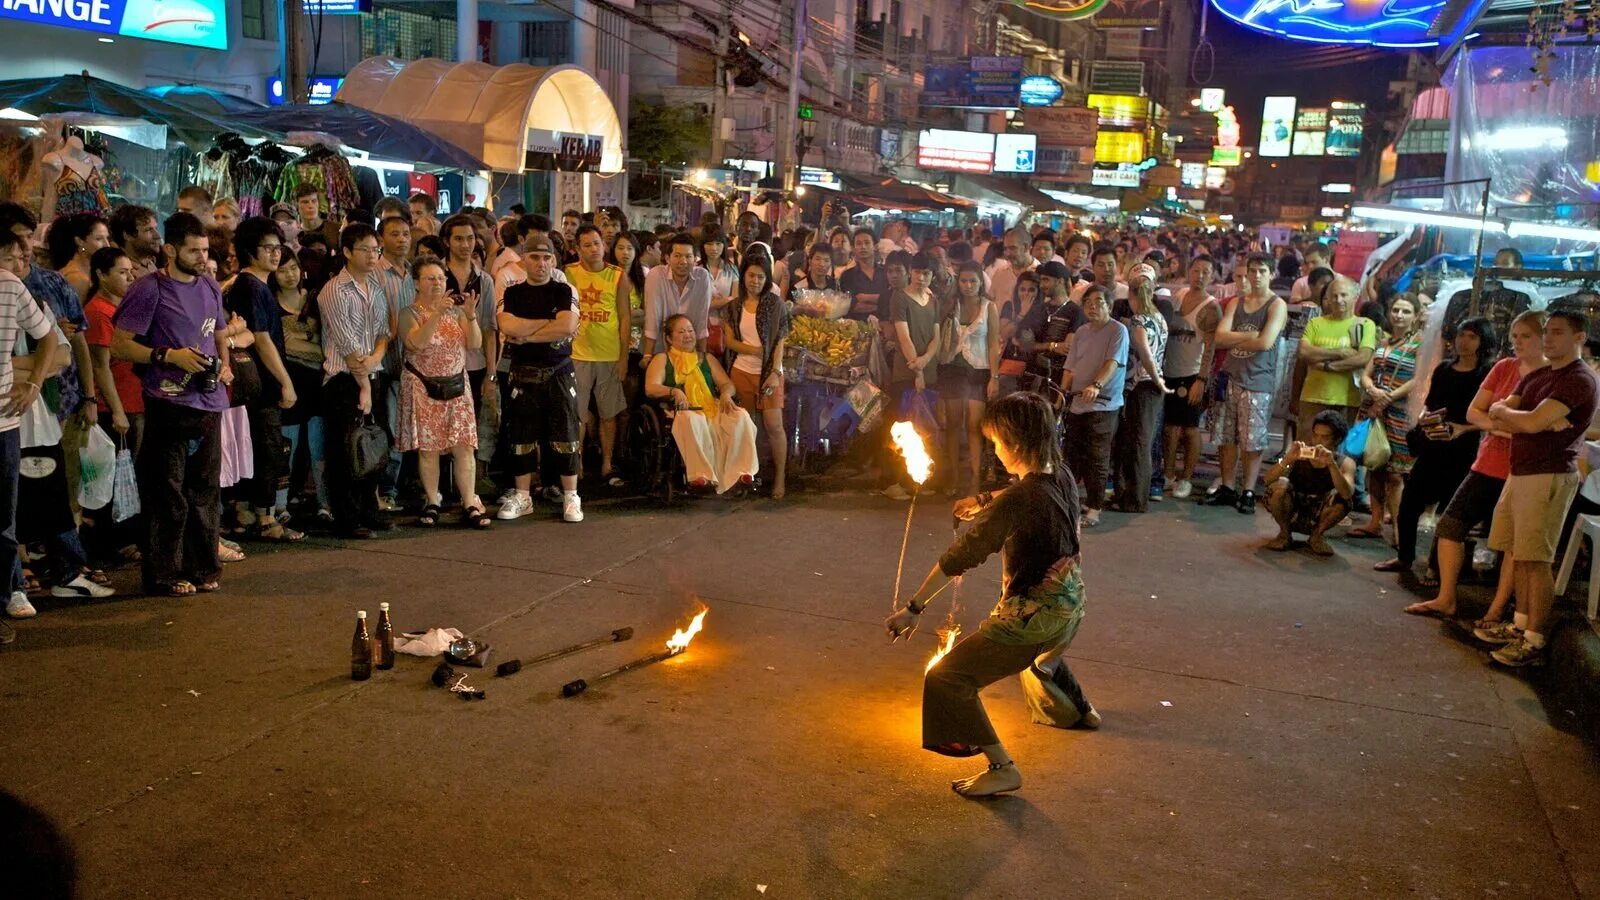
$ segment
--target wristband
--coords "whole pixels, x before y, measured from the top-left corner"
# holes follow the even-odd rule
[[[976,497],[980,507],[987,507],[993,502],[994,498],[993,492],[988,491],[984,491],[979,493]]]
[[[165,359],[169,348],[159,347],[151,350],[151,361],[156,364],[165,364]]]

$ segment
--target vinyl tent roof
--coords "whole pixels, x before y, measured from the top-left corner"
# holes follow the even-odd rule
[[[408,63],[389,57],[372,57],[361,62],[348,73],[335,99],[408,122],[451,142],[497,171],[523,171],[529,129],[596,135],[603,139],[600,173],[609,174],[623,171],[622,127],[610,98],[591,74],[576,66],[535,67],[522,64],[494,66],[479,62],[456,63],[435,59],[420,59]]]

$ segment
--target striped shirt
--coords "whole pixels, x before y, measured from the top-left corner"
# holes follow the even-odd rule
[[[380,280],[375,272],[368,275],[364,284],[357,281],[348,268],[323,287],[318,299],[323,331],[325,381],[337,374],[349,371],[345,358],[352,353],[370,355],[380,339],[390,337],[387,300]]]
[[[381,257],[375,272],[389,306],[391,331],[397,328],[400,315],[414,304],[415,294],[415,283],[408,267],[394,264],[386,257]],[[393,375],[400,373],[403,362],[403,340],[391,339],[384,363],[384,372]]]
[[[19,334],[24,333],[36,340],[40,340],[51,331],[54,324],[16,276],[8,271],[0,270],[0,347],[8,351],[0,354],[0,397],[8,397],[14,382],[13,358],[10,349],[18,343]],[[20,424],[20,416],[0,416],[0,433],[16,429]]]

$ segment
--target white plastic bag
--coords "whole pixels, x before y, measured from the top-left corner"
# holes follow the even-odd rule
[[[397,636],[395,647],[396,652],[425,657],[441,655],[447,650],[453,640],[463,637],[463,633],[459,629],[453,628],[431,628],[422,633],[410,632]]]
[[[112,502],[113,520],[119,524],[142,512],[131,452],[125,446],[117,451],[113,481]]]
[[[87,432],[85,445],[79,452],[80,483],[78,500],[81,509],[101,509],[112,501],[115,468],[117,453],[115,445],[99,425],[92,425]]]

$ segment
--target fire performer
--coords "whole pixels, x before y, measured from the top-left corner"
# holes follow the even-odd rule
[[[1069,670],[1064,655],[1078,629],[1083,613],[1084,587],[1080,572],[1079,499],[1074,480],[1061,458],[1054,413],[1038,395],[1017,393],[993,402],[984,415],[981,431],[993,444],[1001,464],[1020,479],[1002,491],[962,500],[954,506],[955,516],[973,523],[946,551],[908,602],[884,623],[894,639],[911,635],[928,603],[952,580],[1001,551],[1004,565],[1002,597],[976,634],[963,639],[926,671],[923,700],[923,748],[961,758],[984,753],[990,763],[986,771],[951,785],[963,797],[987,797],[1020,789],[1022,776],[990,724],[978,692],[1003,678],[1030,670],[1052,696],[1062,695],[1076,711],[1050,717],[1051,724],[1098,727],[1100,719]]]

